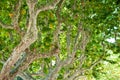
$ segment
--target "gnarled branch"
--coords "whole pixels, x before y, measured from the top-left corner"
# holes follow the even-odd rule
[[[19,58],[22,53],[22,51],[23,51],[27,48],[33,43],[37,40],[37,34],[36,21],[36,17],[34,17],[34,15],[35,13],[33,8],[29,7],[30,8],[29,11],[33,13],[30,14],[29,23],[28,27],[29,27],[25,35],[19,45],[15,48],[14,49],[11,55],[4,65],[1,71],[0,78],[2,80],[7,80],[11,77],[10,76],[9,74],[11,69]]]
[[[50,5],[48,5],[38,8],[36,12],[36,16],[42,11],[50,10],[55,8],[55,6],[61,1],[59,0],[54,0],[52,4]]]
[[[11,25],[7,25],[3,23],[0,21],[0,26],[6,29],[13,29],[15,28]]]

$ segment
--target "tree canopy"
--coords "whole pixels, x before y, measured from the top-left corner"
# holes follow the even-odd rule
[[[0,80],[116,80],[120,79],[120,71],[119,73],[120,67],[120,4],[119,0],[1,0],[0,3],[0,61]]]

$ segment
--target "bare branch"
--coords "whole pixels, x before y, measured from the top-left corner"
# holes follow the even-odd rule
[[[58,48],[59,46],[59,37],[58,36],[60,31],[61,23],[61,18],[60,14],[61,6],[64,0],[60,0],[60,2],[58,4],[58,9],[56,11],[56,15],[58,23],[55,31],[54,32],[54,36],[53,40],[54,38],[54,43],[58,42],[57,43]]]
[[[60,48],[59,41],[59,37],[58,36],[60,31],[61,23],[61,19],[60,12],[62,4],[64,1],[65,0],[59,0],[61,1],[58,0],[59,4],[58,2],[58,9],[56,10],[56,14],[58,22],[56,29],[54,33],[54,38],[52,39],[54,39],[53,43],[57,43],[55,44],[59,47],[57,48]],[[60,61],[62,62],[60,62],[58,57],[57,63],[58,63],[55,69],[51,71],[51,72],[47,77],[45,80],[52,80],[56,79],[57,75],[58,77],[58,72],[61,68],[64,63],[65,62]],[[54,9],[55,5],[57,5],[57,1],[53,7]],[[51,6],[51,5],[50,4],[50,6]],[[58,55],[57,54],[57,56],[58,56]]]
[[[79,69],[78,67],[72,75],[68,75],[71,77],[65,77],[66,80],[75,80],[73,79],[78,80],[78,78],[81,79],[81,77],[85,78],[85,76],[80,76],[82,75],[87,71],[93,69],[93,67],[95,67],[99,62],[100,64],[101,58],[100,58],[94,62],[93,61],[93,65],[92,63],[90,67],[86,69],[82,69],[81,66],[81,65],[79,65]],[[82,60],[83,61],[82,64],[83,64],[84,61]],[[82,58],[82,56],[80,57]]]
[[[61,24],[62,23],[61,20],[60,12],[62,5],[64,1],[65,0],[60,0],[60,2],[58,4],[58,9],[56,11],[56,15],[58,23],[56,29],[56,31],[55,29],[53,36],[54,34],[53,39],[53,44],[55,44],[59,49],[60,47],[59,40],[59,36],[58,35],[60,34],[60,30]],[[58,55],[56,57],[56,63],[59,63],[60,61],[60,59]]]
[[[68,58],[66,59],[65,64],[66,65],[71,63],[71,60],[72,62],[74,58],[77,50],[79,38],[81,31],[81,25],[79,25],[78,28],[77,34],[74,40],[73,51],[72,49],[72,54],[68,54]],[[82,45],[85,46],[87,45]]]
[[[83,75],[85,72],[90,70],[94,68],[92,67],[95,67],[99,62],[100,64],[101,58],[100,58],[94,62],[88,69],[81,69],[80,67],[68,78],[65,79],[68,80],[75,80],[73,79],[78,80],[78,77],[80,80],[82,76],[80,75]],[[85,78],[84,76],[83,78]]]
[[[87,77],[85,76],[78,76],[73,79],[75,80],[79,80],[79,79],[83,80],[87,80]],[[69,80],[69,79],[68,78],[68,80]]]
[[[16,60],[17,62],[19,58],[22,53],[20,53],[29,47],[29,46],[37,40],[37,33],[38,33],[36,25],[36,18],[34,14],[35,14],[34,9],[32,8],[28,5],[30,9],[29,8],[30,15],[28,28],[26,33],[19,45],[14,49],[11,55],[4,65],[1,71],[0,78],[2,80],[6,80],[10,78],[9,75],[10,77],[9,73],[12,67],[14,67],[14,65],[16,62]],[[17,15],[16,18],[18,18]],[[23,0],[19,0],[21,1]]]
[[[83,70],[79,69],[78,69],[72,74],[74,75],[72,75],[68,78],[65,79],[67,80],[74,80],[75,77],[78,76],[84,72]]]
[[[80,38],[82,37],[85,38],[83,37],[87,35],[83,35],[84,33],[84,31],[81,23],[79,23],[78,28],[77,34],[74,40],[74,42],[73,49],[74,47],[73,52],[77,50],[79,48],[76,48],[80,45],[78,44],[83,42],[82,41],[86,42],[82,39]],[[86,47],[86,45],[81,44],[81,45]],[[79,40],[81,39],[81,41]],[[81,34],[81,35],[80,36],[80,34]],[[79,43],[79,41],[80,41],[80,42]],[[84,52],[84,49],[83,50]]]
[[[68,70],[64,75],[64,80],[68,80],[67,79],[70,74],[70,72]]]
[[[82,65],[83,65],[86,58],[85,58],[84,54],[81,54],[81,57],[79,58],[80,64],[76,70],[73,71],[75,72],[71,74],[73,75],[69,74],[66,76],[65,75],[65,80],[74,80],[75,77],[84,73],[84,70],[82,70]],[[71,77],[68,77],[69,76]]]
[[[50,51],[50,53],[37,53],[39,54],[35,53],[30,53],[30,51],[28,55],[27,53],[27,57],[25,61],[24,59],[24,62],[22,64],[14,74],[14,75],[11,76],[11,79],[13,79],[15,75],[16,76],[19,72],[23,71],[28,68],[29,65],[34,61],[41,58],[46,58],[57,55],[59,53],[58,49],[53,49],[55,50]]]
[[[21,42],[14,50],[11,57],[10,57],[4,65],[2,71],[1,70],[1,74],[0,78],[2,79],[7,78],[8,80],[9,72],[12,66],[14,66],[14,65],[19,58],[19,56],[20,56],[22,51],[23,51],[31,45],[37,38],[37,30],[36,32],[37,29],[35,24],[37,23],[33,24],[35,23],[31,24],[32,21],[35,22],[33,21],[35,20],[30,20],[34,18],[30,18],[29,27],[28,31],[24,37],[23,38]],[[34,54],[36,55],[33,54],[28,57],[26,62],[28,63],[24,65],[26,66],[21,67],[20,70],[22,70],[26,69],[29,65],[31,63],[36,59],[40,58],[41,56],[42,58],[51,56],[53,53],[49,54],[48,55],[46,54]],[[57,49],[53,49],[54,53],[58,53],[60,51]],[[30,16],[33,17],[35,16]]]
[[[28,4],[29,9],[34,9],[35,6],[38,1],[36,0],[26,0],[27,6]]]
[[[81,25],[78,25],[78,31],[77,31],[77,34],[74,40],[74,43],[73,43],[73,49],[72,49],[72,53],[71,54],[70,53],[68,54],[68,58],[64,61],[64,66],[65,66],[73,62],[72,61],[74,61],[74,58],[77,50],[77,47],[78,47],[78,41],[79,41],[80,33],[82,33],[82,29],[81,29],[82,28]],[[83,46],[86,46],[86,45],[83,45]],[[70,52],[70,51],[69,52]]]
[[[26,52],[23,52],[23,53],[20,57],[18,61],[13,65],[15,65],[13,69],[11,69],[10,74],[14,74],[20,66],[24,61],[26,57]]]
[[[67,40],[67,51],[69,55],[71,51],[70,52],[71,43],[70,45],[71,41],[70,36],[70,26],[68,26],[66,37],[67,38],[66,42]]]
[[[83,65],[86,58],[84,53],[82,53],[80,57],[77,59],[74,58],[74,60],[72,60],[72,63],[76,61],[76,60],[80,61],[80,65],[78,66],[77,71],[76,69],[72,75],[71,75],[70,71],[65,73],[64,75],[64,79],[67,80],[73,80],[73,79],[77,74],[78,76],[78,72],[81,73],[81,71],[82,65]],[[69,78],[67,77],[70,76]]]
[[[99,64],[102,59],[101,57],[100,59],[96,60],[90,67],[90,69],[92,69],[98,64]]]
[[[54,70],[52,70],[48,76],[47,76],[45,80],[55,80],[57,78],[59,70],[60,70],[63,64],[63,62],[61,62],[58,64],[57,65]]]
[[[57,75],[58,77],[58,72],[59,72],[61,68],[69,64],[70,64],[71,60],[70,58],[66,59],[65,61],[60,61],[57,65],[54,70],[53,69],[45,80],[52,80],[56,79]]]
[[[22,51],[23,51],[31,45],[34,41],[29,39],[28,38],[28,42],[24,42],[26,43],[22,42],[16,47],[12,53],[12,54],[9,58],[5,63],[1,71],[1,72],[0,76],[1,80],[4,80],[8,78],[9,78],[8,75],[9,77],[9,73],[11,69],[19,58],[22,53]],[[32,42],[32,43],[31,44],[31,42]],[[4,79],[4,78],[5,78],[5,79]]]
[[[79,37],[77,34],[74,44],[75,42],[74,47],[75,47],[74,50],[75,52],[77,48],[78,49],[82,50],[82,52],[81,56],[77,59],[81,61],[79,62],[82,63],[78,66],[79,68],[72,74],[74,75],[70,75],[72,76],[67,79],[66,77],[67,80],[74,80],[74,79],[77,75],[81,75],[80,74],[85,72],[86,71],[82,70],[81,69],[86,57],[85,57],[84,53],[85,49],[86,46],[89,41],[88,33],[87,35],[86,32],[81,28],[83,27],[79,27],[79,30],[81,33],[82,38],[80,44],[76,42],[79,41],[79,39],[78,41]],[[72,60],[72,58],[68,58],[70,59],[70,60],[75,61],[75,60]],[[71,53],[74,54],[75,56],[75,53]],[[80,47],[80,48],[77,47],[81,46]],[[73,56],[73,58],[73,59],[75,58]],[[68,60],[67,59],[67,61],[68,61]]]
[[[82,31],[82,35],[81,33],[82,37],[81,41],[78,45],[78,49],[80,49],[83,53],[85,49],[85,48],[87,45],[89,41],[89,36],[90,38],[89,34],[90,33],[86,31]]]
[[[55,8],[55,6],[61,1],[59,0],[54,0],[52,4],[50,5],[48,5],[38,8],[36,12],[36,16],[42,11],[50,10]]]
[[[68,55],[68,58],[66,60],[62,61],[60,61],[57,65],[54,70],[52,70],[46,79],[47,80],[52,80],[56,79],[57,75],[58,77],[58,72],[59,72],[61,68],[69,64],[70,64],[73,59],[76,52],[75,50],[69,57]]]
[[[41,72],[33,73],[32,72],[31,76],[45,76],[45,74],[42,70]]]
[[[82,64],[83,66],[85,59],[86,61],[86,57],[84,53],[83,52],[78,60],[80,61],[80,65],[77,67],[82,68]]]
[[[14,13],[12,18],[12,22],[14,29],[18,31],[19,34],[20,32],[20,28],[18,24],[19,22],[20,10],[20,9],[22,5],[22,0],[18,0],[18,2],[15,7]]]
[[[6,29],[13,29],[15,28],[11,26],[13,25],[7,25],[3,23],[0,21],[0,26]]]
[[[83,30],[79,27],[77,36],[76,36],[75,40],[74,44],[75,42],[74,46],[74,50],[73,48],[72,54],[70,54],[66,60],[59,62],[59,64],[57,64],[56,68],[52,71],[46,79],[47,80],[52,80],[56,79],[56,78],[58,75],[58,73],[62,67],[66,66],[72,62],[75,57],[77,46],[78,48],[78,42],[76,42],[80,40],[78,40],[79,38],[80,30]],[[84,52],[86,45],[84,44],[81,44],[82,48],[80,49],[83,49]],[[87,40],[84,40],[87,39],[88,41],[88,37],[84,39],[84,37],[83,39],[80,41],[83,42],[83,41],[86,42],[86,44],[89,43],[85,41]],[[87,36],[88,35],[82,35],[83,37]],[[81,61],[82,61],[82,60],[81,59]]]
[[[71,77],[65,79],[68,80],[75,80],[73,79],[77,80],[79,78],[80,80],[82,76],[81,75],[85,73],[85,72],[90,70],[94,68],[92,67],[94,67],[99,63],[101,63],[99,62],[103,59],[102,58],[101,56],[100,58],[91,64],[91,66],[90,66],[86,69],[82,69],[80,66],[82,65],[79,65],[79,67],[71,76]],[[83,63],[83,62],[82,61],[82,63]],[[85,77],[84,76],[84,78],[85,78]]]

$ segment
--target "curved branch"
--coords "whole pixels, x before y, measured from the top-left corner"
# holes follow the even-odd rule
[[[24,72],[23,74],[22,72],[17,75],[18,76],[20,77],[24,80],[36,80],[29,74]]]
[[[58,73],[62,67],[69,65],[71,62],[72,64],[72,62],[75,57],[77,47],[79,46],[76,40],[78,40],[79,36],[79,32],[81,29],[80,30],[79,28],[78,33],[76,36],[74,44],[75,42],[74,47],[74,48],[71,54],[69,54],[68,58],[65,60],[58,63],[54,70],[52,70],[52,71],[45,80],[52,80],[56,79],[56,78],[58,75]],[[82,34],[83,37],[87,37],[84,39],[84,38],[80,41],[85,43],[86,41],[86,45],[84,44],[81,44],[82,47],[79,49],[83,49],[84,52],[86,46],[87,45],[88,41],[89,37],[88,39],[87,34],[86,36],[84,31],[84,34]],[[87,41],[85,40],[86,38],[87,40]]]
[[[20,10],[22,5],[22,0],[18,0],[18,2],[15,7],[14,14],[13,13],[14,16],[12,18],[12,22],[14,29],[18,31],[19,34],[20,32],[20,28],[18,23],[19,23]]]
[[[2,71],[1,69],[0,80],[6,80],[10,79],[10,76],[12,75],[9,75],[11,68],[15,66],[14,65],[18,60],[23,51],[26,49],[33,43],[37,40],[37,35],[38,33],[36,25],[36,18],[34,14],[35,14],[34,9],[30,7],[29,6],[30,9],[29,10],[31,14],[30,15],[28,28],[26,33],[19,45],[15,48],[14,49],[11,55],[4,65],[3,66]]]
[[[41,58],[48,58],[49,57],[58,55],[59,51],[58,48],[56,48],[54,49],[48,53],[34,53],[36,52],[33,53],[29,52],[29,55],[27,52],[27,56],[23,63],[22,63],[16,71],[11,77],[12,80],[18,73],[19,75],[19,72],[21,72],[28,68],[29,65],[34,61]]]
[[[48,5],[38,8],[36,12],[36,16],[42,11],[50,10],[55,8],[55,6],[61,1],[59,0],[54,0],[52,4],[50,5]]]
[[[10,25],[7,25],[3,23],[0,21],[0,26],[6,29],[13,29],[15,28]]]

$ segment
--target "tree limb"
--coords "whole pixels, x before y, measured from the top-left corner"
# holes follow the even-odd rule
[[[23,52],[23,53],[19,59],[14,65],[16,65],[14,67],[10,72],[10,74],[14,74],[20,66],[25,60],[26,56],[26,52]]]
[[[1,69],[0,79],[3,80],[8,80],[10,75],[9,74],[9,73],[11,69],[19,58],[22,53],[21,52],[23,51],[27,48],[33,43],[37,40],[37,33],[38,33],[36,25],[36,17],[34,17],[35,15],[34,16],[35,13],[33,8],[29,7],[29,10],[31,14],[30,15],[28,28],[26,33],[19,45],[15,48],[14,49],[11,55],[4,65],[3,66],[2,71]]]
[[[35,80],[31,75],[25,72],[22,72],[17,75],[18,76],[20,77],[24,80]]]
[[[29,65],[34,61],[41,58],[47,58],[52,56],[56,56],[59,52],[58,49],[55,49],[53,50],[48,53],[34,53],[36,52],[32,53],[30,51],[29,55],[27,52],[27,57],[24,61],[19,67],[15,73],[11,76],[11,79],[13,79],[18,73],[23,71],[28,68]]]
[[[70,54],[69,55],[67,59],[63,61],[60,61],[57,65],[54,70],[53,69],[45,80],[55,80],[58,75],[58,73],[62,67],[66,66],[72,62],[75,57],[75,56],[77,49],[78,45],[79,46],[77,41],[79,41],[78,39],[79,39],[80,30],[82,30],[80,27],[82,26],[79,26],[78,33],[76,36],[74,43],[74,45],[72,53]],[[88,38],[87,36],[84,40],[84,38],[80,41],[82,42],[86,43],[86,45],[85,44],[81,44],[82,47],[79,48],[83,51],[84,51],[86,46],[87,45],[88,41],[89,36]],[[85,31],[84,34],[81,35],[84,37],[89,35],[85,35]],[[87,43],[86,40],[85,39],[87,39]]]
[[[6,29],[13,29],[15,28],[11,26],[13,25],[7,25],[3,23],[0,21],[0,26]]]
[[[18,0],[18,1],[15,7],[14,13],[12,19],[12,24],[15,30],[20,34],[20,28],[18,23],[19,23],[20,10],[20,9],[22,5],[22,0]]]
[[[38,8],[36,12],[36,16],[42,11],[50,10],[55,8],[56,6],[60,1],[61,0],[54,0],[52,4],[50,5],[48,5]]]

